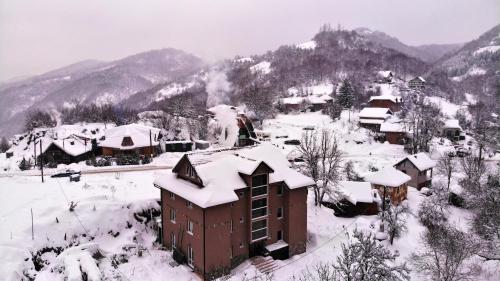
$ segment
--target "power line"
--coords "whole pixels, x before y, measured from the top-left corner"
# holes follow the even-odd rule
[[[91,237],[90,233],[84,225],[80,218],[78,216],[76,212],[74,210],[70,213],[74,213],[73,214],[83,229],[88,237]],[[59,179],[56,179],[56,180],[63,195],[68,204],[70,204],[70,202],[62,186],[59,181]],[[130,279],[122,272],[117,267],[115,268],[119,273],[123,277],[128,281],[130,281]],[[105,258],[109,260],[112,265],[112,263],[113,261],[108,257],[104,255],[101,255]]]

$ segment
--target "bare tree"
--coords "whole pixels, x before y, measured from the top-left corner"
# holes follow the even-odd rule
[[[360,231],[355,230],[353,234],[354,242],[347,245],[342,243],[342,251],[336,262],[333,266],[337,274],[338,280],[363,281],[370,281],[374,280],[383,281],[392,281],[409,280],[409,270],[405,264],[394,264],[396,256],[377,242],[371,233],[367,235]]]
[[[323,128],[319,134],[315,131],[311,132],[307,132],[303,135],[301,143],[298,148],[298,150],[304,160],[304,171],[317,183],[314,187],[315,205],[320,205],[325,195],[327,195],[334,201],[339,195],[336,186],[340,178],[341,168],[341,164],[343,156],[342,152],[338,146],[336,139],[332,131]]]
[[[472,280],[479,272],[479,267],[470,261],[471,257],[476,254],[479,246],[475,239],[470,235],[446,225],[441,225],[443,226],[430,228],[423,234],[422,243],[423,248],[411,257],[416,268],[424,274],[429,275],[433,281],[459,281]]]
[[[36,128],[47,127],[52,127],[56,126],[57,122],[52,117],[49,113],[41,110],[34,110],[30,112],[29,112],[25,120],[25,122],[24,127],[25,131],[30,131]]]
[[[411,132],[409,146],[411,154],[429,150],[429,143],[433,137],[437,136],[441,127],[437,120],[440,114],[440,109],[436,106],[430,103],[422,101],[424,99],[409,99],[405,101],[410,104],[404,105],[403,115],[405,120],[404,124],[407,132]]]
[[[486,167],[483,159],[474,155],[475,154],[470,154],[460,159],[460,163],[462,171],[465,175],[465,178],[461,182],[465,189],[469,191],[470,195],[474,196],[474,193],[481,189],[482,179],[486,171]]]
[[[407,217],[410,212],[407,206],[400,205],[398,206],[391,206],[385,210],[381,216],[383,220],[387,225],[387,231],[389,235],[389,239],[392,246],[394,238],[398,238],[407,231]]]
[[[449,192],[445,188],[445,187],[438,183],[433,186],[433,194],[425,199],[420,205],[417,215],[421,223],[425,226],[429,228],[439,226],[447,221],[447,212]]]
[[[438,161],[436,167],[437,171],[441,174],[445,176],[447,179],[447,187],[448,191],[449,191],[451,179],[454,172],[455,173],[457,169],[457,167],[456,162],[453,157],[451,157],[447,155],[443,155]]]

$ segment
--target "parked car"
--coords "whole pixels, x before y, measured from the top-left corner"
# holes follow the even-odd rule
[[[289,145],[299,145],[302,143],[298,140],[296,139],[292,139],[290,140],[286,140],[285,139],[284,144]]]
[[[54,174],[50,176],[53,178],[64,177],[70,177],[72,175],[76,174],[80,175],[81,173],[81,171],[76,171],[71,169],[68,169],[64,170],[58,171]]]
[[[470,155],[470,151],[469,151],[462,147],[461,147],[457,149],[456,152],[457,156],[460,157],[464,157],[468,155]]]
[[[302,129],[304,130],[315,130],[315,127],[313,126],[307,126]]]

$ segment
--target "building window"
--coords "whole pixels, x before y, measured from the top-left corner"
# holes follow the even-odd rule
[[[171,233],[170,237],[171,241],[171,245],[172,249],[175,249],[176,247],[176,237],[174,233]]]
[[[175,194],[173,192],[169,192],[169,195],[170,199],[174,200],[175,198]]]
[[[188,201],[186,201],[186,205],[188,208],[192,208],[193,207],[192,202]]]
[[[233,248],[231,244],[230,249],[230,258],[233,258]]]
[[[233,227],[233,221],[231,218],[230,223],[230,233],[233,233],[234,228]]]
[[[261,239],[267,237],[268,233],[267,232],[267,220],[265,219],[263,220],[253,221],[252,224],[251,228],[252,232],[251,234],[252,240],[253,241]]]
[[[283,208],[281,207],[280,206],[277,210],[277,218],[279,219],[283,218]]]
[[[187,167],[187,175],[192,178],[195,178],[196,176],[196,172],[193,166],[189,165]]]
[[[176,210],[174,209],[170,209],[170,219],[172,223],[175,223],[176,221]]]
[[[266,195],[267,193],[267,184],[268,176],[267,174],[263,174],[261,175],[257,175],[252,177],[252,188],[251,193],[252,191],[252,197],[260,196],[262,195]]]
[[[188,263],[192,268],[194,265],[194,251],[191,245],[189,243],[188,246]]]
[[[254,219],[259,218],[267,215],[267,198],[262,198],[258,199],[252,200],[252,211],[251,209],[252,219]]]
[[[277,233],[277,240],[282,240],[283,239],[282,236],[282,232],[280,229]]]
[[[192,221],[188,219],[187,228],[187,233],[193,235],[194,224],[193,221]]]
[[[239,193],[239,197],[243,197],[244,196],[244,192],[242,191],[240,192]]]
[[[277,190],[277,195],[282,195],[283,193],[283,184],[279,184],[281,185],[278,185]]]
[[[244,246],[242,242],[241,241],[239,247],[242,248],[244,248]]]

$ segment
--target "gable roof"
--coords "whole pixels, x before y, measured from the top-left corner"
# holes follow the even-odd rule
[[[186,199],[203,208],[214,206],[231,202],[237,201],[238,197],[234,190],[242,189],[248,186],[239,174],[251,175],[260,165],[265,164],[273,171],[269,175],[269,183],[284,182],[291,190],[316,184],[311,178],[303,175],[291,168],[289,163],[286,158],[279,149],[270,144],[257,145],[259,146],[230,149],[225,149],[213,151],[205,151],[185,154],[184,158],[193,166],[204,186],[200,187],[185,180],[178,178],[176,174],[180,160],[173,170],[155,179],[155,186],[168,190]]]
[[[390,71],[378,71],[377,74],[377,76],[384,78],[388,78],[393,76],[392,72]]]
[[[350,202],[355,205],[359,202],[362,203],[373,203],[375,200],[374,196],[374,192],[371,186],[370,182],[343,181],[342,181],[339,182],[339,187],[341,191],[344,195],[346,200]]]
[[[126,150],[133,149],[141,147],[148,147],[151,143],[154,147],[160,143],[153,137],[158,135],[161,130],[153,127],[136,124],[129,124],[127,125],[120,126],[107,130],[105,134],[105,140],[100,142],[99,146],[104,147],[108,147],[117,149]],[[131,137],[133,144],[131,145],[122,146],[123,139],[126,137]],[[152,135],[151,142],[150,144],[150,131]]]
[[[431,168],[435,167],[436,163],[434,160],[430,159],[428,155],[425,153],[421,152],[413,155],[410,155],[399,161],[396,165],[406,160],[408,160],[421,172]]]
[[[387,122],[388,121],[381,123],[380,130],[380,132],[389,132],[404,133],[405,131],[405,130],[401,124],[402,123],[395,123]]]
[[[461,131],[461,126],[459,124],[459,120],[455,119],[449,119],[445,121],[444,128],[453,129],[460,129]]]
[[[417,77],[416,77],[410,80],[411,81],[413,81],[418,80],[422,82],[426,82],[426,81],[423,77],[419,76]]]
[[[376,100],[388,100],[394,103],[398,103],[398,100],[401,100],[401,97],[390,95],[381,95],[379,96],[372,96],[369,101]]]
[[[392,115],[392,111],[388,108],[368,107],[366,107],[361,110],[359,114],[359,118],[370,118],[385,119]]]
[[[373,184],[381,185],[391,187],[397,187],[409,181],[411,177],[404,173],[398,170],[392,166],[388,166],[383,169],[373,173],[367,176],[366,179]]]

